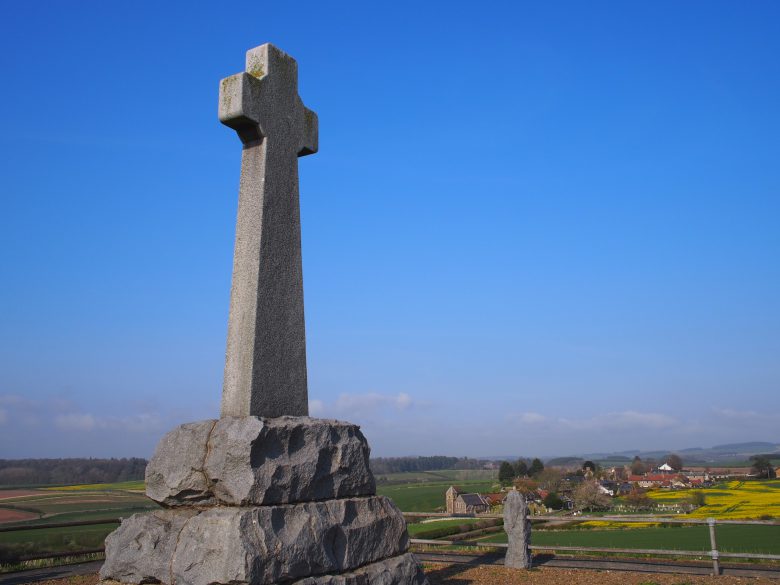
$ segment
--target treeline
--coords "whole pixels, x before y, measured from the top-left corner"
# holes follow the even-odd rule
[[[417,457],[406,457],[372,458],[370,462],[371,469],[374,474],[381,474],[418,471],[433,471],[451,469],[467,470],[472,469],[481,469],[488,462],[464,457],[432,456],[419,456]]]
[[[141,458],[101,459],[80,458],[78,459],[40,459],[0,460],[0,485],[49,485],[103,483],[110,483],[143,479],[147,461]]]

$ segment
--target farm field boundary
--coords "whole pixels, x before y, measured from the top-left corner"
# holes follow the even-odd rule
[[[578,557],[540,554],[533,557],[533,568],[545,567],[602,571],[618,571],[665,574],[711,575],[712,571],[710,565],[682,562]],[[494,553],[471,554],[467,553],[457,553],[415,552],[418,559],[424,563],[475,565],[503,565],[503,555]],[[780,579],[780,568],[733,565],[729,564],[721,567],[721,575],[740,577],[760,577]]]
[[[664,546],[664,542],[660,541],[657,548],[631,548],[610,542],[608,546],[583,546],[582,544],[538,543],[539,539],[532,536],[532,542],[538,542],[529,548],[533,551],[565,551],[566,553],[628,556],[635,557],[691,557],[701,559],[710,557],[712,564],[712,574],[720,574],[720,558],[736,559],[742,561],[780,561],[780,554],[772,554],[764,551],[780,552],[776,543],[780,541],[776,536],[780,531],[780,524],[772,521],[748,521],[726,520],[718,522],[711,518],[707,520],[667,518],[660,519],[656,517],[652,519],[672,525],[681,525],[690,524],[701,528],[703,524],[707,531],[701,532],[702,542],[696,546],[696,550],[684,549],[673,546]],[[736,551],[719,549],[716,534],[716,525],[726,526],[731,531],[748,525],[764,532],[747,550]],[[508,544],[495,541],[505,540],[505,535],[495,534],[482,539],[462,541],[439,539],[412,539],[412,544],[425,547],[475,547],[471,550],[507,549]],[[650,519],[646,517],[596,517],[602,520],[627,523],[646,523]],[[534,520],[560,520],[560,516],[535,516]],[[578,516],[577,520],[583,522],[592,521],[594,517]],[[589,538],[593,533],[585,529],[579,532]],[[531,534],[548,536],[541,530],[536,530]],[[738,535],[732,542],[737,543],[745,535]],[[572,531],[562,531],[558,534],[570,536]],[[623,533],[637,535],[636,531],[624,531]],[[497,517],[497,515],[485,515],[481,517]],[[424,514],[414,514],[418,518]],[[618,536],[622,531],[614,531]]]

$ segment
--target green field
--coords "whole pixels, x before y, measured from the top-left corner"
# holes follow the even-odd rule
[[[41,529],[35,530],[0,533],[0,549],[13,550],[18,554],[27,555],[34,553],[46,553],[76,551],[80,550],[101,548],[107,535],[116,528],[118,524],[101,524],[96,525],[62,528]]]
[[[447,520],[439,520],[434,522],[414,523],[407,524],[407,527],[410,537],[415,538],[418,533],[437,528],[445,528],[453,526],[459,526],[465,524],[472,524],[478,521],[476,519],[462,518],[463,519]]]
[[[387,484],[410,483],[447,482],[457,483],[459,485],[463,482],[486,481],[497,482],[497,472],[494,470],[440,470],[438,471],[408,472],[381,474],[377,474],[376,479],[378,485]]]
[[[89,486],[71,486],[51,488],[38,488],[26,495],[8,497],[8,491],[0,490],[0,513],[18,510],[35,514],[35,518],[0,524],[0,526],[36,526],[64,522],[98,520],[113,518],[128,517],[135,513],[157,509],[158,505],[143,495],[143,482],[124,482],[116,484],[101,484]],[[0,532],[0,561],[12,562],[15,557],[45,553],[63,552],[102,548],[105,537],[117,527],[116,522],[97,525]]]
[[[459,482],[466,481],[490,481],[497,482],[498,478],[497,470],[483,470],[442,470],[434,472],[426,472],[444,478],[449,481]]]
[[[389,485],[379,485],[376,493],[389,497],[403,512],[431,512],[442,511],[445,506],[445,493],[452,483],[448,482],[428,482],[420,483]],[[462,489],[471,492],[480,492],[484,493],[492,491],[494,485],[493,481],[467,481],[456,484]]]
[[[533,530],[532,535],[532,545],[549,545],[618,548],[630,548],[672,550],[710,551],[710,544],[707,525],[695,526],[597,530]],[[780,554],[780,526],[719,525],[717,529],[718,550],[726,552],[748,552],[768,554]],[[507,542],[506,533],[499,533],[479,540],[483,542]]]
[[[153,509],[159,507],[141,492],[127,491],[123,482],[113,489],[108,484],[102,484],[96,489],[90,490],[82,487],[76,490],[55,491],[51,489],[35,490],[34,494],[3,499],[3,491],[0,491],[0,510],[19,510],[34,513],[39,518],[13,523],[34,524],[121,517],[141,511]]]
[[[426,472],[409,472],[377,475],[377,493],[389,497],[403,512],[429,512],[444,511],[445,505],[445,492],[452,485],[456,485],[459,489],[469,492],[479,492],[484,493],[498,490],[497,479],[497,472],[493,470],[441,470]]]

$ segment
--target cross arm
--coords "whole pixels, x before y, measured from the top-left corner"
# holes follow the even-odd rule
[[[298,152],[298,156],[304,156],[318,152],[318,118],[317,113],[303,106],[303,124],[301,146]]]
[[[260,85],[258,79],[247,73],[240,73],[223,79],[220,83],[219,108],[219,118],[222,123],[236,130],[244,144],[260,140],[262,136],[262,130],[259,126],[261,117],[258,106]]]

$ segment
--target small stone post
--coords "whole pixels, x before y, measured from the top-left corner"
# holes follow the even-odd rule
[[[524,496],[516,490],[511,490],[504,501],[504,528],[508,536],[508,547],[505,559],[505,567],[528,569],[531,565],[530,539],[531,535],[531,523],[528,517],[528,505]]]

